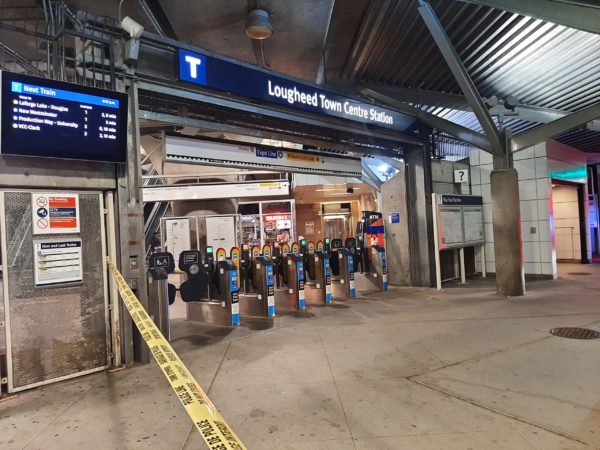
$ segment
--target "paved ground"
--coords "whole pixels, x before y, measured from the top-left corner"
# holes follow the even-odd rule
[[[183,359],[249,449],[329,450],[404,449],[574,449],[600,447],[600,340],[572,340],[549,336],[549,329],[559,326],[585,326],[600,330],[600,266],[562,266],[560,280],[531,282],[527,297],[516,299],[497,298],[490,282],[474,281],[467,287],[450,287],[441,292],[428,289],[392,289],[385,293],[368,293],[361,298],[312,309],[309,315],[285,314],[270,325],[261,320],[247,321],[239,329],[212,328],[200,325],[178,324],[174,344]],[[29,392],[0,402],[0,449],[179,449],[206,448],[155,364],[120,371],[99,374]],[[592,275],[568,275],[568,272],[588,272]]]

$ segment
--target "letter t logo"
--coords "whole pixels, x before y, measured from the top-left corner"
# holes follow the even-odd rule
[[[190,74],[191,78],[195,78],[194,79],[198,77],[198,72],[197,67],[202,63],[201,59],[188,55],[185,56],[185,61],[189,64],[190,68]]]

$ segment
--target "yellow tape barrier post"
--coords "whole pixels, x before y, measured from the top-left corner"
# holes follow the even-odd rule
[[[154,357],[174,391],[206,443],[211,450],[246,450],[246,448],[224,419],[159,330],[111,260],[107,258],[108,264],[116,283],[123,302]]]

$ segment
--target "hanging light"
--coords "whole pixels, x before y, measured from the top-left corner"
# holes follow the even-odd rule
[[[245,31],[246,35],[250,38],[260,40],[268,38],[272,35],[273,31],[272,25],[270,24],[268,11],[257,9],[248,12],[248,13]]]

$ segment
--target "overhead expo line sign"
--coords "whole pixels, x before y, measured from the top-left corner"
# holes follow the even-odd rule
[[[398,112],[345,97],[308,84],[292,81],[286,78],[219,59],[210,56],[179,49],[179,76],[181,80],[246,97],[300,109],[315,113],[341,118],[403,132],[406,127],[406,117]]]

